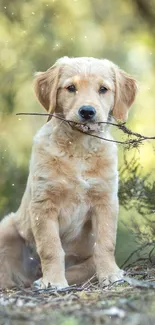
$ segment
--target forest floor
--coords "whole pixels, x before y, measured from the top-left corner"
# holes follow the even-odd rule
[[[115,283],[107,287],[100,289],[97,283],[87,282],[82,287],[72,286],[57,292],[51,288],[44,290],[25,289],[21,288],[10,290],[0,291],[0,325],[32,325],[36,324],[57,325],[77,325],[82,324],[97,325],[101,324],[110,325],[155,325],[155,268],[146,266],[142,267],[137,266],[129,268],[124,282],[119,283]]]

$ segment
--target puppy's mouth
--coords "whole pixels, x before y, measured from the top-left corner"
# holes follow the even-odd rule
[[[74,126],[73,127],[84,133],[93,133],[93,132],[97,133],[101,131],[101,124],[99,123],[88,123],[82,124],[78,123],[74,123]]]

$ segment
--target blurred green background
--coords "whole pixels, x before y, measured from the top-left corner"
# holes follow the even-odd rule
[[[133,130],[146,135],[155,135],[155,0],[134,0],[136,1],[126,0],[45,0],[0,0],[0,131],[0,218],[10,211],[15,211],[19,204],[25,187],[33,136],[39,127],[47,120],[43,117],[36,117],[16,116],[16,112],[44,112],[35,98],[33,90],[33,76],[36,71],[42,71],[48,69],[60,56],[90,56],[109,59],[113,61],[125,70],[136,77],[139,82],[139,91],[136,101],[131,110],[130,117],[127,125]],[[117,250],[117,257],[120,264],[137,244],[136,237],[130,230],[131,217],[138,220],[139,216],[137,211],[132,212],[121,207],[120,211]],[[142,169],[142,174],[150,173],[152,181],[155,177],[155,142],[145,143],[135,152]],[[121,168],[123,162],[123,148],[119,146],[119,163]],[[135,153],[133,149],[128,152],[129,160]],[[116,137],[121,139],[122,135],[117,132]]]

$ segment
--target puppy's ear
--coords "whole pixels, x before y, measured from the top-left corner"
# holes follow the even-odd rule
[[[60,68],[56,65],[54,65],[46,71],[44,72],[40,72],[36,74],[36,78],[34,82],[34,88],[36,95],[38,99],[42,105],[47,111],[48,113],[52,113],[55,111],[56,105],[56,100],[58,85],[60,70]]]
[[[128,112],[130,107],[134,101],[136,94],[138,89],[136,80],[131,76],[117,67],[114,68],[115,88],[115,100],[114,107],[112,113],[113,117],[118,121],[122,122],[126,122],[128,118]]]

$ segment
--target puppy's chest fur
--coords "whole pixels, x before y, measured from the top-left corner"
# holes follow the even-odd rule
[[[90,217],[89,211],[97,204],[103,204],[104,201],[113,184],[115,192],[117,192],[117,162],[114,162],[112,151],[105,146],[91,143],[84,145],[77,145],[69,143],[68,146],[59,146],[54,143],[50,146],[51,150],[47,146],[43,155],[42,165],[40,167],[40,173],[43,177],[45,172],[47,180],[44,185],[44,190],[55,206],[58,210],[59,218],[60,234],[69,240],[75,238],[79,233],[83,225]]]
[[[68,239],[76,238],[85,222],[90,218],[90,209],[94,206],[97,201],[104,201],[104,194],[106,191],[108,184],[103,180],[102,175],[102,170],[96,170],[98,163],[98,159],[90,157],[82,158],[75,157],[69,161],[69,165],[70,173],[69,177],[63,174],[59,176],[62,183],[62,191],[60,196],[62,196],[62,200],[60,203],[60,211],[59,215],[60,225],[60,233]]]

